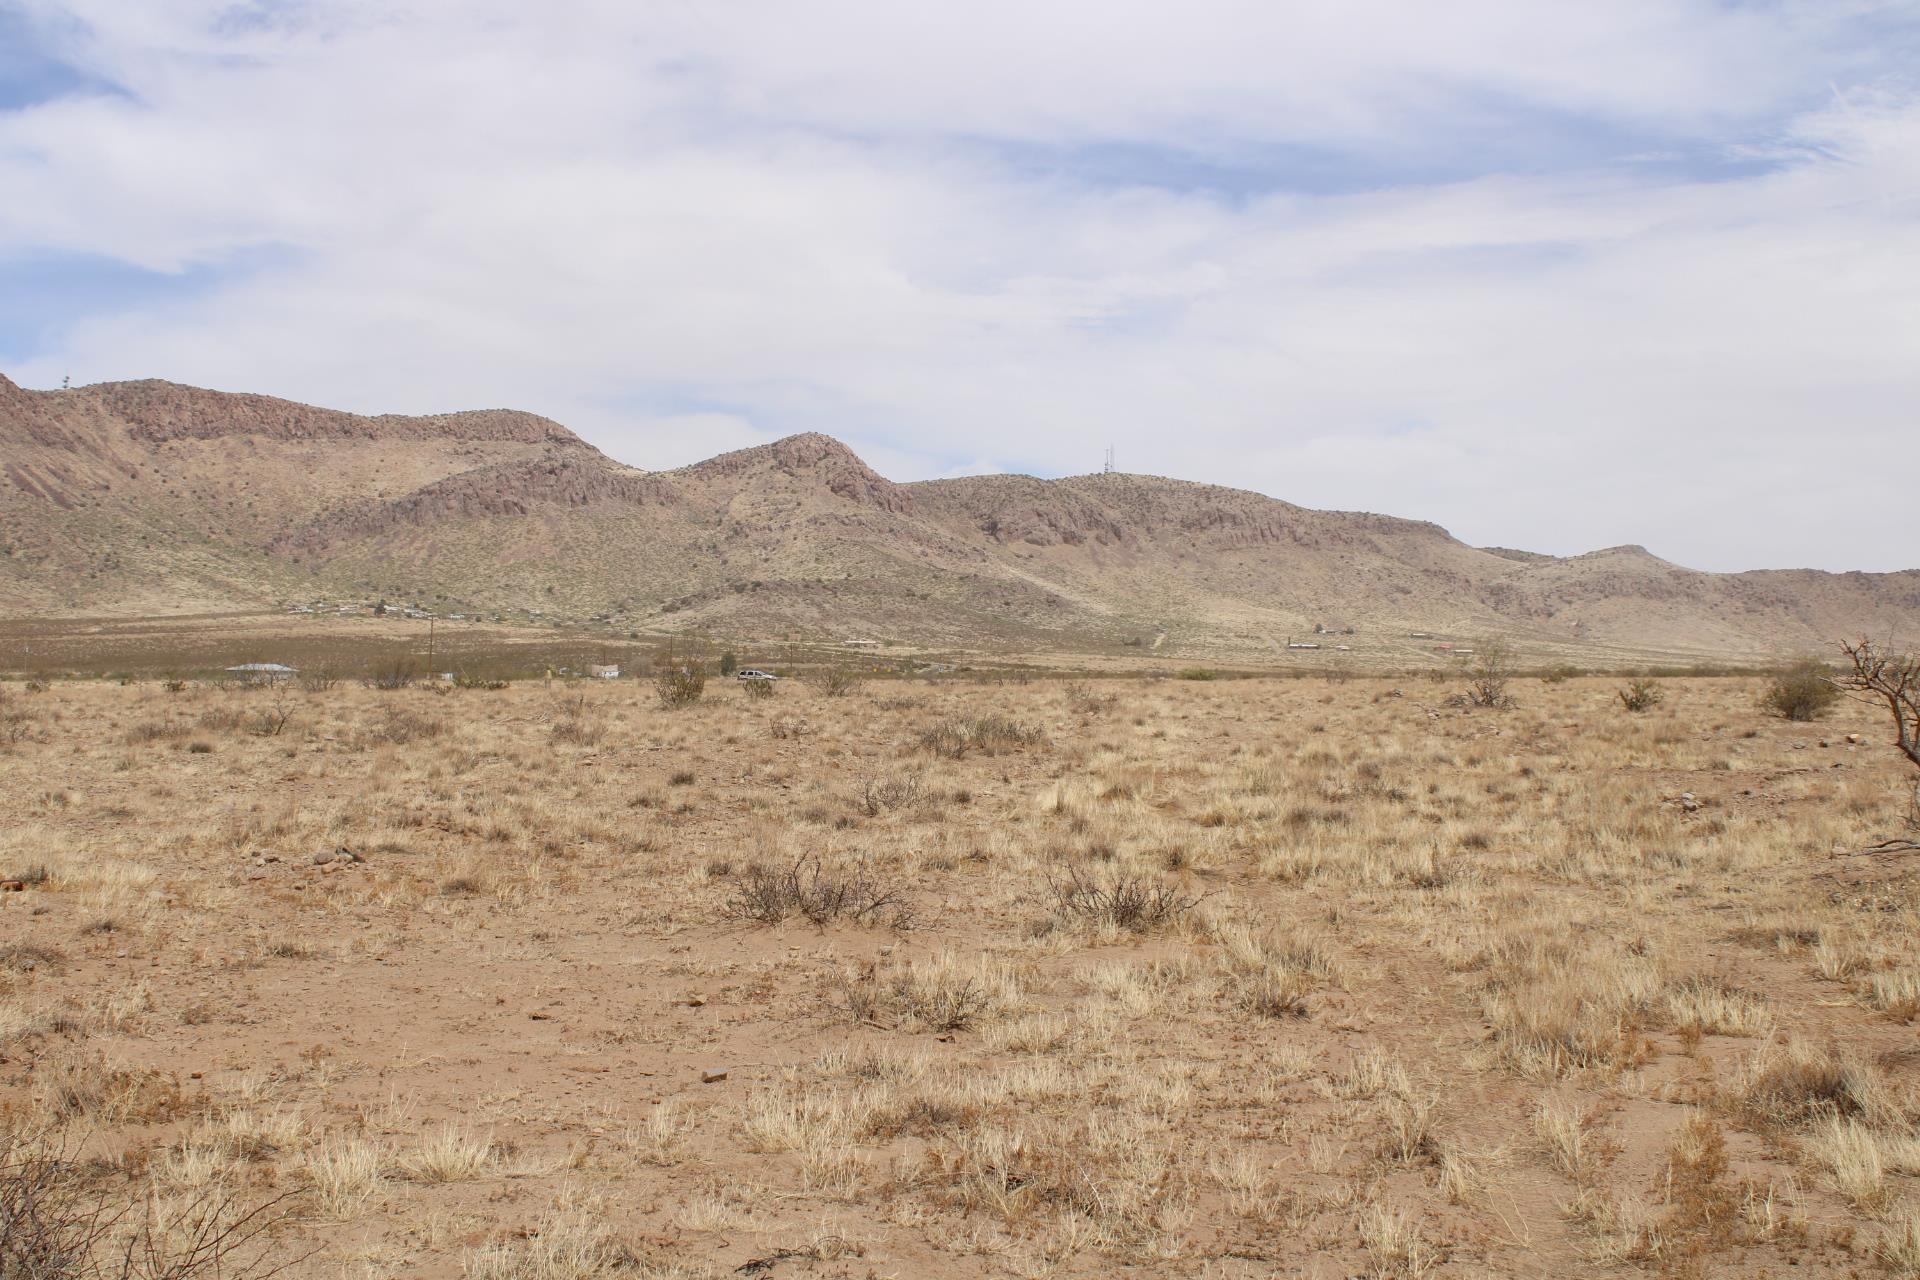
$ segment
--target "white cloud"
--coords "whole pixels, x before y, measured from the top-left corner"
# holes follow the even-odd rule
[[[8,371],[28,383],[154,375],[374,411],[514,404],[562,419],[626,461],[662,466],[799,429],[839,434],[897,478],[970,472],[982,457],[1040,472],[1092,471],[1111,442],[1123,468],[1254,487],[1294,501],[1435,518],[1468,539],[1566,552],[1633,540],[1688,564],[1894,568],[1920,563],[1899,468],[1844,462],[1899,454],[1920,385],[1920,108],[1896,74],[1909,9],[1832,4],[1769,7],[1633,0],[1604,6],[1340,4],[1091,5],[701,4],[140,5],[91,0],[57,8],[91,26],[63,48],[131,96],[60,100],[0,117],[0,190],[0,249],[102,254],[162,270],[247,260],[211,293],[90,316]],[[1346,189],[1196,190],[1166,179],[1182,154],[1271,177],[1299,148],[1336,157]],[[1106,144],[1134,145],[1134,182],[1077,177],[1076,162]],[[1687,163],[1625,163],[1626,151],[1669,150]]]

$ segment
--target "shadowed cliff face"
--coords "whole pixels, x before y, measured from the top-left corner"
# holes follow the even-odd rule
[[[1194,645],[1261,657],[1317,625],[1354,628],[1379,643],[1417,629],[1467,637],[1505,631],[1548,645],[1629,654],[1765,654],[1830,645],[1835,636],[1920,626],[1920,574],[1696,573],[1629,546],[1567,558],[1465,546],[1434,525],[1375,514],[1314,511],[1246,491],[1146,476],[978,477],[896,485],[828,435],[802,434],[659,474],[620,466],[553,421],[516,411],[366,416],[152,380],[39,393],[0,381],[0,606],[25,612],[148,611],[365,595],[441,597],[485,610],[539,606],[548,616],[610,616],[627,625],[759,634],[871,633],[943,643],[1064,648],[1106,647],[1171,633]]]

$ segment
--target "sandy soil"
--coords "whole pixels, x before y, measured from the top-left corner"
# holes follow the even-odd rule
[[[1517,710],[1449,708],[1450,685],[1347,681],[868,684],[839,697],[794,681],[762,700],[715,680],[700,705],[666,710],[643,681],[479,689],[243,690],[88,683],[0,686],[0,874],[23,884],[0,895],[0,1122],[22,1151],[82,1155],[70,1194],[237,1212],[274,1199],[262,1244],[300,1276],[1209,1276],[1915,1275],[1920,1269],[1920,952],[1913,854],[1847,855],[1900,829],[1908,780],[1871,709],[1844,704],[1811,726],[1764,717],[1752,680],[1668,680],[1658,708],[1630,716],[1607,681],[1516,682]]]

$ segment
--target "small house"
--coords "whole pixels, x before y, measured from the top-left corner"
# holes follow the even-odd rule
[[[616,664],[596,664],[589,667],[589,674],[592,678],[601,679],[618,679],[621,675],[621,668]]]
[[[225,675],[247,683],[269,684],[288,679],[298,674],[296,668],[277,663],[246,663],[225,668]]]

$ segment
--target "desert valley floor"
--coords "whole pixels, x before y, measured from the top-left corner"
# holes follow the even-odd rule
[[[1766,717],[1753,679],[1670,679],[1658,708],[1627,714],[1610,680],[1516,681],[1516,710],[1458,710],[1441,682],[1353,680],[868,683],[838,696],[799,680],[762,699],[716,680],[697,706],[664,709],[647,682],[303,691],[69,681],[1,685],[0,892],[0,1105],[20,1138],[1,1161],[58,1168],[70,1194],[144,1205],[111,1225],[160,1237],[262,1208],[244,1245],[304,1276],[566,1280],[594,1276],[1859,1276],[1920,1274],[1920,906],[1913,855],[1853,853],[1901,831],[1911,779],[1872,709],[1845,702],[1813,725]]]

